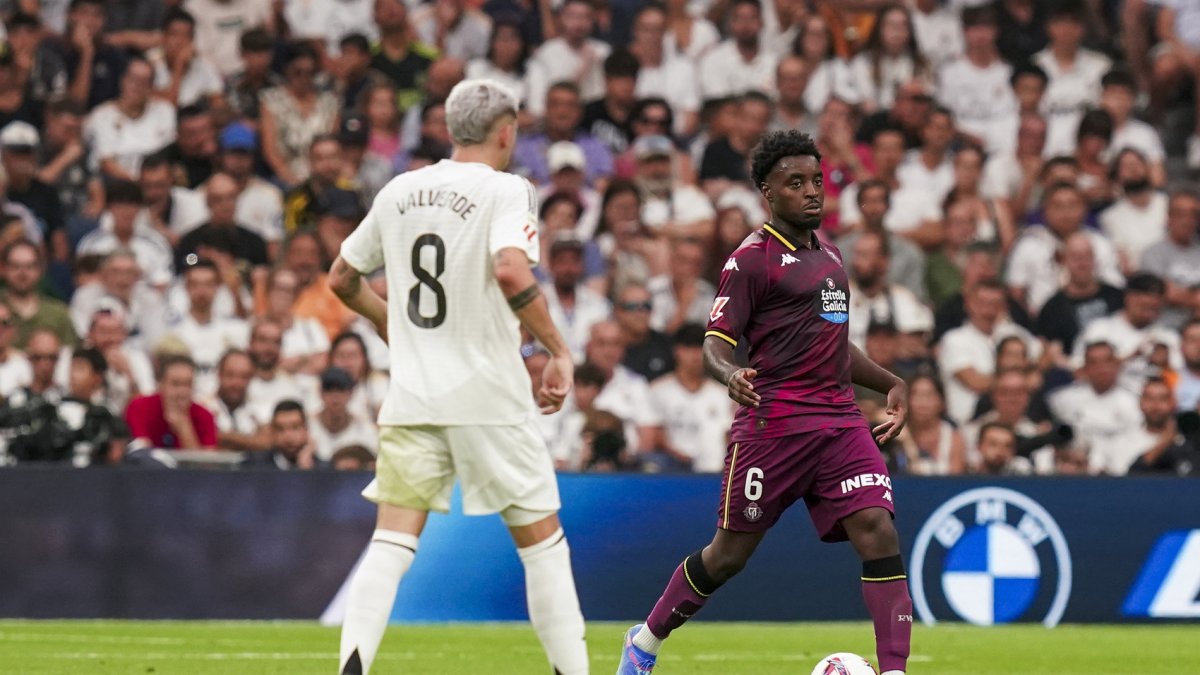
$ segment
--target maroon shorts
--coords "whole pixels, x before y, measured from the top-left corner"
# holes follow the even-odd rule
[[[732,443],[726,456],[723,486],[718,512],[718,528],[739,532],[764,532],[774,525],[785,510],[800,498],[804,498],[811,518],[821,539],[828,542],[845,541],[847,537],[840,520],[868,507],[882,507],[894,514],[891,483],[884,460],[867,427],[822,429],[790,436],[752,440]]]

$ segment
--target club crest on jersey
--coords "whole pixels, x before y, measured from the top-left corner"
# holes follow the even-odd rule
[[[839,324],[846,323],[849,317],[848,310],[848,295],[846,291],[838,288],[836,283],[831,277],[827,277],[818,299],[819,306],[818,311],[819,316],[827,321]]]
[[[751,502],[744,508],[744,516],[747,521],[752,523],[758,521],[764,514],[764,513],[760,506],[755,502]]]
[[[729,297],[716,297],[714,303],[713,307],[710,313],[710,320],[715,321],[723,316],[722,308],[729,302]]]
[[[786,253],[782,255],[781,262],[781,267],[787,266],[787,265],[800,262],[799,260],[790,254]]]
[[[737,262],[736,258],[729,258],[724,266],[723,271],[740,271]]]

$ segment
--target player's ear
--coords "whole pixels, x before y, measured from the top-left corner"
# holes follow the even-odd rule
[[[761,182],[759,186],[760,191],[764,198],[769,202],[773,200],[771,188],[766,182]]]

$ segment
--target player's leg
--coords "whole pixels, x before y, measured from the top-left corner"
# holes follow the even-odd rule
[[[585,637],[586,631],[573,576],[569,546],[557,514],[527,511],[517,507],[511,507],[500,513],[509,528],[525,571],[527,605],[531,623],[555,672],[562,675],[586,675],[589,665]]]
[[[555,671],[564,675],[585,675],[588,671],[585,627],[574,582],[568,543],[557,516],[560,505],[556,474],[548,451],[537,429],[530,423],[512,426],[456,427],[448,431],[455,467],[462,485],[464,513],[471,515],[498,513],[509,528],[525,571],[527,602],[532,625]]]
[[[447,511],[454,477],[453,467],[442,430],[430,427],[383,427],[380,432],[380,444],[376,468],[376,478],[363,492],[366,498],[379,504],[376,530],[348,588],[346,614],[342,631],[339,666],[342,675],[366,675],[370,670],[390,617],[398,584],[413,562],[429,510]]]
[[[892,514],[884,508],[868,507],[843,519],[842,524],[852,544],[862,560],[862,592],[874,625],[880,671],[885,675],[904,673],[910,650],[912,623],[912,603],[909,593],[906,571],[900,555],[899,538],[892,520]]]

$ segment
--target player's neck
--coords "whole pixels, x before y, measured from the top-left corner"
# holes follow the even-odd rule
[[[475,146],[455,147],[450,158],[452,161],[464,163],[478,163],[487,165],[496,170],[503,170],[505,164],[500,152],[480,145]]]
[[[777,218],[773,218],[768,224],[774,229],[785,236],[793,243],[800,247],[812,249],[816,248],[815,227],[807,227],[790,223],[782,219]]]

